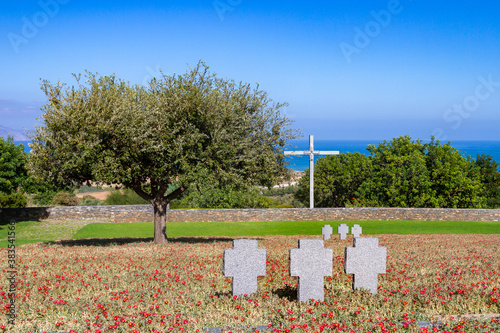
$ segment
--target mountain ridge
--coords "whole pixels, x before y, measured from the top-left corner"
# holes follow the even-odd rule
[[[15,142],[16,141],[30,141],[30,139],[24,132],[20,130],[16,130],[11,128],[0,125],[0,137],[7,139],[8,136],[12,136]]]

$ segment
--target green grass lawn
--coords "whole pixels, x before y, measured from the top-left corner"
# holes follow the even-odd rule
[[[454,221],[277,221],[273,222],[202,222],[180,223],[167,223],[167,237],[206,236],[226,236],[230,237],[247,236],[280,235],[320,235],[322,226],[329,223],[336,233],[336,227],[342,223],[352,226],[358,223],[363,229],[363,234],[483,234],[500,234],[500,222]],[[98,223],[85,226],[72,237],[78,239],[99,237],[104,238],[129,237],[153,237],[154,233],[153,223],[121,223],[107,224]]]
[[[33,240],[22,242],[18,242],[18,235],[23,232],[29,229],[29,226],[34,224],[38,222],[29,221],[25,221],[27,222],[20,222],[16,223],[15,230],[14,229],[15,243],[17,245],[28,243],[33,243],[38,241],[40,240]],[[13,231],[9,230],[10,224],[3,224],[1,225],[0,226],[0,248],[7,247],[9,243],[8,242],[8,238],[9,232]]]
[[[203,222],[181,223],[167,223],[167,237],[225,236],[230,237],[276,235],[320,235],[322,226],[329,223],[337,234],[337,226],[344,223],[351,227],[355,224],[362,225],[364,235],[389,234],[500,234],[500,222],[458,221],[277,221],[273,222]],[[122,238],[126,237],[139,238],[152,238],[154,234],[153,223],[89,223],[80,219],[73,221],[45,221],[37,222],[29,221],[16,223],[16,245],[65,239],[106,238]],[[0,225],[0,247],[8,247],[8,224]]]
[[[68,221],[60,221],[56,222],[42,221],[38,222],[34,221],[18,222],[15,225],[15,245],[20,245],[29,243],[33,243],[66,239],[71,239],[76,232],[88,222],[80,220],[70,220]],[[0,248],[7,247],[9,243],[8,240],[9,224],[0,224]]]

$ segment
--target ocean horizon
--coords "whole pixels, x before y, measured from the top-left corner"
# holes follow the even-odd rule
[[[450,142],[451,146],[459,150],[464,157],[470,157],[475,160],[478,154],[483,154],[490,155],[495,161],[500,163],[500,141],[472,140],[457,140]],[[368,155],[370,154],[366,149],[369,144],[376,146],[385,140],[318,140],[314,139],[314,149],[326,151],[339,151],[340,153],[357,152]],[[309,156],[287,156],[286,161],[290,162],[289,168],[295,171],[303,171],[309,168]],[[288,142],[293,147],[287,147],[285,150],[291,151],[296,150],[303,151],[309,149],[309,140],[307,138],[300,140],[292,140]],[[430,142],[430,140],[423,140],[423,142]],[[320,156],[316,155],[315,160]],[[442,143],[448,143],[443,141]]]
[[[461,152],[464,157],[470,157],[475,160],[478,154],[483,154],[490,155],[496,161],[500,163],[500,141],[472,140],[458,140],[450,142],[452,146]],[[340,153],[357,152],[368,155],[369,153],[366,149],[369,144],[377,145],[385,140],[314,140],[314,149],[317,150],[339,151]],[[309,156],[287,156],[286,161],[290,162],[289,168],[295,171],[303,171],[309,168]],[[288,142],[289,146],[285,150],[296,150],[303,151],[309,149],[309,140],[307,138],[300,140],[292,140]],[[25,152],[29,153],[30,149],[28,145],[31,141],[14,141],[15,145],[23,144]],[[319,157],[316,155],[315,160]],[[422,142],[430,142],[425,140]]]

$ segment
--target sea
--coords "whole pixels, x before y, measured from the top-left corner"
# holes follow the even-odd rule
[[[476,158],[478,154],[484,154],[492,156],[493,160],[500,163],[500,141],[483,141],[463,140],[451,141],[452,146],[461,152],[464,157]],[[368,155],[369,153],[366,149],[369,144],[376,146],[384,140],[314,140],[314,150],[333,151],[339,151],[340,153],[353,152],[359,152]],[[290,162],[289,168],[295,171],[303,171],[309,168],[309,156],[287,156],[286,160]],[[286,150],[295,150],[304,151],[309,149],[309,143],[308,139],[302,140],[291,140]],[[31,141],[14,141],[15,144],[23,144],[26,152],[29,153],[30,149],[28,145]]]
[[[451,146],[459,150],[464,157],[469,157],[476,159],[478,154],[484,154],[492,156],[493,160],[500,163],[500,141],[486,141],[458,140],[450,142]],[[318,140],[314,139],[314,150],[331,151],[338,151],[341,153],[352,152],[357,152],[368,155],[367,146],[371,144],[376,146],[385,140]],[[303,171],[309,168],[309,156],[287,156],[286,160],[290,162],[289,168],[295,171]],[[307,138],[302,140],[292,140],[288,143],[292,146],[285,149],[292,151],[296,150],[301,151],[309,150],[309,142]]]

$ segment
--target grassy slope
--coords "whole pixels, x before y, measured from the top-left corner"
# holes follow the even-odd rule
[[[167,235],[171,237],[192,236],[226,236],[230,237],[243,236],[284,235],[319,235],[323,225],[330,224],[336,234],[336,227],[343,222],[352,227],[355,223],[361,225],[363,229],[363,234],[500,234],[500,222],[440,221],[280,221],[276,222],[219,222],[167,223]],[[126,237],[154,237],[153,223],[118,223],[116,224],[89,224],[78,231],[72,238],[77,239],[99,237],[105,238]]]

